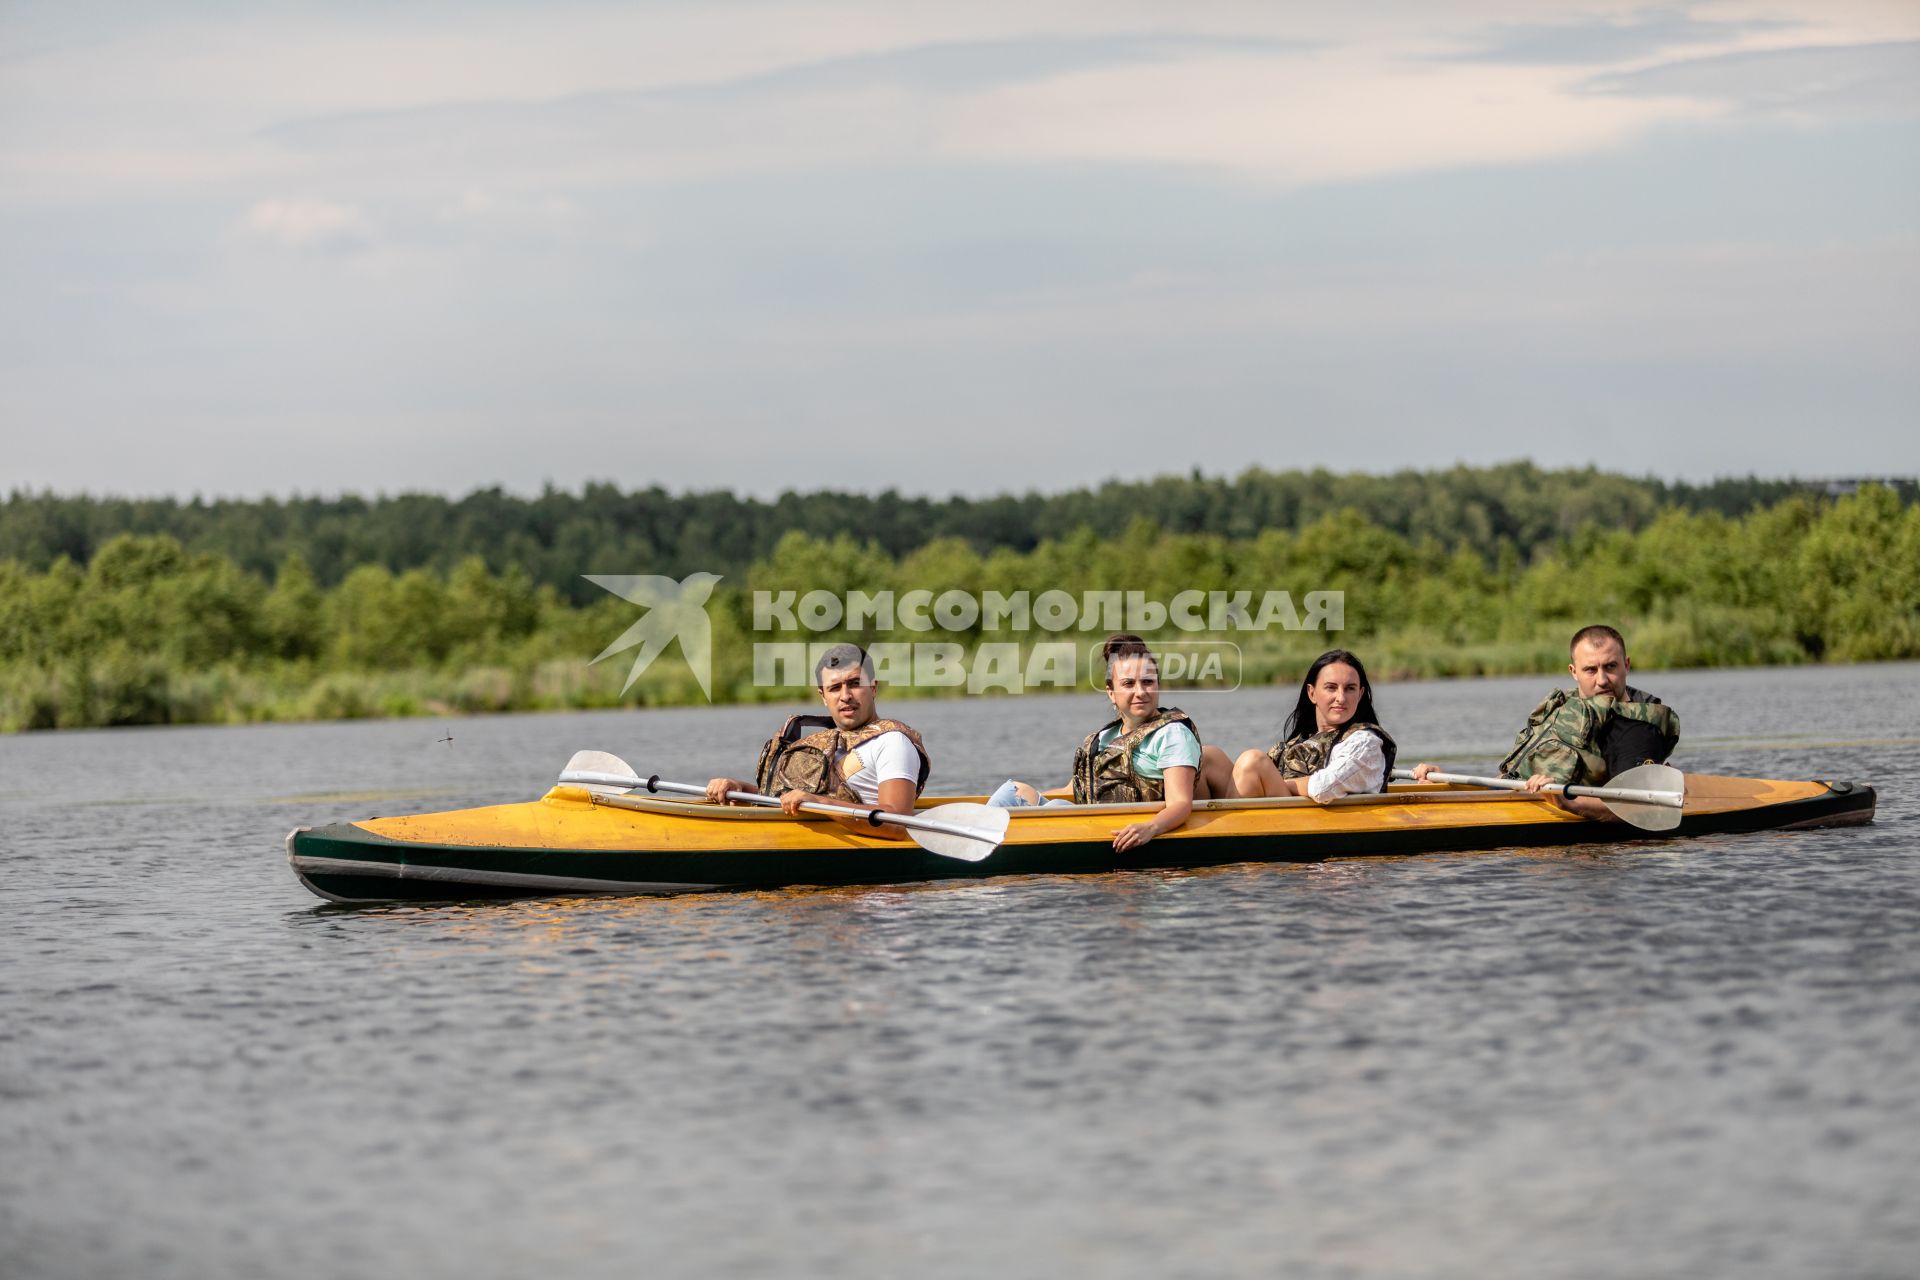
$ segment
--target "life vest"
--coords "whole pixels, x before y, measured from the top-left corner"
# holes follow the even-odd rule
[[[1603,753],[1597,748],[1601,730],[1614,718],[1648,722],[1664,740],[1660,760],[1666,759],[1678,743],[1680,732],[1678,716],[1658,699],[1629,685],[1624,700],[1605,695],[1587,698],[1563,689],[1553,691],[1534,709],[1500,768],[1502,777],[1521,778],[1542,774],[1559,783],[1598,785],[1606,782],[1611,774]]]
[[[763,747],[756,768],[756,786],[761,793],[776,796],[795,790],[831,797],[854,806],[866,803],[850,788],[844,769],[845,759],[863,744],[895,730],[906,735],[920,757],[915,793],[923,792],[930,772],[930,758],[919,734],[904,723],[890,719],[876,719],[852,730],[841,730],[831,717],[814,714],[792,715]]]
[[[1397,748],[1393,739],[1378,724],[1350,720],[1344,725],[1310,735],[1298,736],[1269,748],[1267,754],[1285,779],[1306,777],[1326,766],[1336,745],[1350,732],[1366,729],[1381,738],[1385,763],[1382,786],[1391,775]]]
[[[1076,803],[1128,803],[1161,802],[1165,801],[1164,778],[1152,779],[1142,777],[1133,770],[1133,757],[1136,749],[1155,731],[1170,724],[1183,724],[1199,739],[1197,729],[1190,718],[1176,708],[1163,708],[1131,731],[1118,734],[1104,749],[1099,746],[1101,736],[1124,723],[1117,718],[1088,736],[1076,752],[1073,769],[1073,798]]]

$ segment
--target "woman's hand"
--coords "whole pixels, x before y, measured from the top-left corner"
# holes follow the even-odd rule
[[[1112,847],[1117,851],[1124,851],[1144,845],[1159,835],[1183,825],[1191,814],[1196,773],[1195,768],[1188,766],[1170,766],[1165,771],[1163,782],[1165,801],[1162,808],[1152,819],[1128,826],[1115,835]]]

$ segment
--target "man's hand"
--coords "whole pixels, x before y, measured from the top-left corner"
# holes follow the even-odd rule
[[[1429,762],[1421,762],[1415,766],[1412,772],[1415,781],[1424,783],[1430,773],[1437,771],[1439,767]]]
[[[1617,821],[1617,817],[1601,799],[1584,796],[1570,796],[1561,791],[1553,796],[1557,804],[1564,809],[1588,820],[1605,821]],[[1545,774],[1535,774],[1527,779],[1523,786],[1525,791],[1537,793],[1550,785],[1557,785],[1557,780]]]
[[[849,805],[845,799],[833,796],[795,791],[786,793],[779,798],[779,806],[787,816],[799,816],[802,804],[821,804],[860,810],[854,814],[835,814],[832,820],[850,831],[875,838],[895,840],[910,840],[911,836],[904,827],[894,823],[873,824],[868,813],[874,808],[901,815],[912,815],[916,793],[912,780],[894,779],[880,784],[879,803],[871,805],[860,803]]]
[[[727,799],[726,793],[730,791],[747,792],[756,792],[756,788],[748,782],[733,778],[717,777],[710,780],[705,789],[706,800],[714,804],[724,804],[735,803]]]
[[[829,797],[812,793],[800,792],[796,790],[785,793],[779,799],[779,805],[783,812],[789,816],[797,816],[801,811],[801,805],[808,803],[823,804],[836,804],[841,803]]]
[[[1621,821],[1601,799],[1588,796],[1568,796],[1562,793],[1555,797],[1560,806],[1570,812],[1589,820],[1608,822]]]

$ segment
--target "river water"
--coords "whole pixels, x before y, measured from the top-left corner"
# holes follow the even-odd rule
[[[373,723],[60,733],[0,738],[0,1275],[28,1277],[1011,1276],[1913,1276],[1920,1243],[1920,665],[1644,675],[1685,722],[1679,764],[1700,772],[1858,779],[1880,788],[1875,826],[1699,840],[1076,878],[1040,877],[870,889],[347,909],[313,899],[288,872],[280,839],[294,825],[534,797],[578,747],[606,748],[667,777],[743,771],[780,710],[743,708]],[[940,791],[980,790],[1012,774],[1052,783],[1104,704],[1079,696],[888,704],[927,734]],[[1377,692],[1404,756],[1489,766],[1547,680],[1402,683]],[[1186,697],[1205,737],[1231,748],[1270,741],[1290,690]]]

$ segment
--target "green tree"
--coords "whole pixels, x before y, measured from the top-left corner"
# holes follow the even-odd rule
[[[289,554],[280,566],[272,589],[261,605],[261,628],[268,652],[274,657],[285,661],[317,657],[324,648],[327,604],[303,557],[296,552]]]

